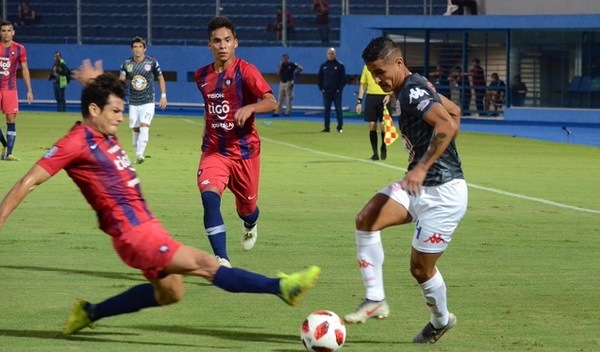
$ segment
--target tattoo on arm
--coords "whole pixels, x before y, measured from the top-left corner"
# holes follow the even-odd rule
[[[432,163],[441,155],[442,151],[437,152],[442,146],[446,144],[445,140],[446,140],[448,134],[441,132],[435,132],[435,130],[427,150],[421,159],[419,163],[427,165]]]

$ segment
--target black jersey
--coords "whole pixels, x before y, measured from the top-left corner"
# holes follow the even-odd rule
[[[441,104],[441,99],[435,91],[434,87],[428,80],[417,74],[408,75],[396,96],[396,114],[399,114],[399,126],[405,149],[409,156],[408,170],[413,169],[426,152],[433,135],[434,127],[425,121],[425,115],[434,104]],[[428,171],[423,184],[425,186],[433,186],[445,183],[453,179],[463,179],[464,177],[461,167],[461,162],[453,139],[444,152],[435,162]]]

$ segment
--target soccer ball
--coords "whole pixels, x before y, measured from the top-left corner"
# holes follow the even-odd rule
[[[305,347],[308,351],[319,352],[332,352],[340,350],[344,343],[346,338],[346,329],[343,321],[338,315],[333,312],[325,310],[319,310],[309,315],[304,321],[301,328],[301,339]]]

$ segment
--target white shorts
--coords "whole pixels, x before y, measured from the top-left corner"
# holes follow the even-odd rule
[[[407,209],[416,224],[412,242],[413,248],[423,253],[439,253],[444,252],[451,240],[453,233],[466,211],[468,200],[468,193],[466,181],[462,179],[455,179],[444,184],[436,186],[424,187],[422,193],[417,196],[411,196],[401,188],[401,180],[392,184],[378,192],[386,195]]]
[[[150,125],[152,120],[155,113],[155,103],[147,103],[149,104],[137,105],[129,105],[129,128],[140,127],[140,124],[145,124]]]

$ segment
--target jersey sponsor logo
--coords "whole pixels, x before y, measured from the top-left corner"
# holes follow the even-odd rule
[[[210,99],[215,99],[224,98],[224,93],[210,93],[206,96]],[[208,84],[207,82],[206,84]]]
[[[232,122],[218,122],[216,123],[212,123],[211,126],[214,129],[216,129],[220,128],[225,130],[228,131],[233,130],[231,129],[235,128],[235,124]]]
[[[415,100],[416,100],[426,95],[429,96],[430,94],[426,91],[420,88],[411,88],[410,90],[409,99],[409,103],[412,104],[414,99]]]
[[[224,100],[218,103],[212,102],[208,103],[207,109],[209,114],[215,115],[221,120],[226,120],[227,116],[230,111],[230,108],[228,100]]]
[[[6,76],[10,75],[10,71],[11,63],[9,58],[1,57],[0,58],[0,70],[1,68],[0,74]]]
[[[52,157],[58,150],[59,149],[55,146],[54,146],[50,148],[43,156],[44,159],[48,159]]]
[[[137,75],[133,77],[131,81],[131,87],[136,90],[139,91],[143,90],[147,87],[148,83],[145,77],[144,77],[140,75]]]
[[[430,104],[433,100],[434,99],[426,99],[419,102],[419,104],[417,106],[417,110],[422,111],[424,111]]]

